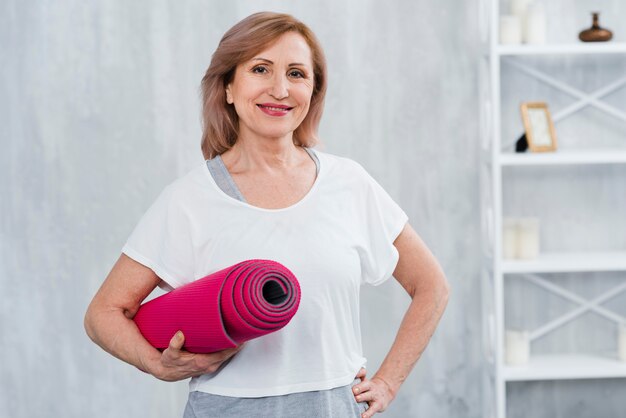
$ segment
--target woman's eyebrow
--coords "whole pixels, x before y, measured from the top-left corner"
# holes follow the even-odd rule
[[[253,61],[264,61],[270,64],[274,64],[274,62],[268,59],[260,57],[256,57],[258,58],[253,58]],[[306,64],[300,63],[290,63],[289,66],[306,66]]]

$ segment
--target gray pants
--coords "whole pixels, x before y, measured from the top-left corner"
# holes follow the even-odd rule
[[[352,392],[352,386],[360,382],[360,379],[355,379],[352,384],[328,390],[306,392],[258,398],[243,398],[215,395],[196,391],[190,392],[184,413],[184,418],[348,418],[352,417],[359,418],[367,408],[367,402],[357,403]]]

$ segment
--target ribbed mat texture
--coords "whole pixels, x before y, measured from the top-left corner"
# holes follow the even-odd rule
[[[275,261],[254,259],[244,261],[177,288],[142,305],[133,319],[143,336],[156,348],[165,349],[176,332],[181,329],[185,336],[184,350],[196,353],[208,353],[234,347],[245,341],[276,331],[287,325],[298,309],[300,298],[300,286],[294,274],[283,265]]]

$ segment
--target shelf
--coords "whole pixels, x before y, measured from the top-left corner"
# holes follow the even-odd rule
[[[506,274],[519,273],[542,273],[565,272],[618,271],[626,271],[626,251],[614,252],[583,252],[549,253],[541,254],[536,259],[528,260],[502,260],[502,272]]]
[[[503,377],[507,382],[522,381],[560,380],[577,379],[626,378],[626,362],[622,362],[611,358],[574,354],[564,354],[562,355],[551,355],[531,356],[529,363],[522,366],[505,366],[503,369]]]
[[[503,166],[519,166],[542,165],[572,165],[576,164],[580,165],[585,164],[619,164],[626,163],[626,150],[578,150],[564,151],[560,150],[555,152],[533,153],[528,152],[524,153],[502,153],[499,157],[499,163]]]
[[[620,246],[609,251],[580,249],[582,244],[592,248],[587,242],[571,242],[575,237],[566,229],[552,232],[551,236],[572,250],[546,251],[533,259],[504,259],[500,253],[504,239],[502,227],[509,207],[521,196],[509,196],[506,188],[511,177],[545,170],[563,173],[575,170],[583,172],[601,169],[603,176],[619,181],[626,164],[626,144],[615,142],[613,147],[604,138],[581,141],[578,137],[558,137],[559,147],[555,152],[514,153],[516,137],[502,137],[503,132],[516,128],[517,123],[509,111],[540,85],[547,103],[563,94],[573,99],[552,116],[556,123],[574,117],[590,128],[603,123],[600,119],[586,121],[578,112],[591,108],[626,124],[626,113],[612,101],[605,99],[626,86],[626,74],[601,73],[597,63],[621,65],[626,59],[626,38],[601,43],[584,43],[573,34],[560,42],[552,38],[552,43],[538,45],[534,44],[499,45],[499,16],[510,11],[501,1],[487,0],[482,3],[486,30],[481,37],[480,53],[484,54],[480,62],[481,133],[487,136],[480,141],[481,214],[484,220],[482,231],[488,244],[484,250],[487,266],[481,289],[486,300],[484,312],[484,341],[487,348],[485,355],[492,367],[485,375],[485,415],[495,418],[505,418],[509,409],[520,401],[508,405],[510,396],[517,399],[519,395],[506,387],[518,382],[626,378],[626,361],[618,361],[615,352],[586,354],[581,353],[542,355],[532,355],[527,365],[511,367],[503,362],[506,357],[504,342],[509,310],[510,298],[516,296],[509,280],[523,280],[540,290],[568,301],[574,307],[555,317],[538,301],[521,301],[523,315],[547,314],[547,320],[529,332],[530,341],[535,341],[590,312],[614,323],[622,323],[625,319],[624,314],[604,307],[604,303],[626,293],[626,281],[622,280],[599,293],[594,285],[608,274],[626,277],[626,248]],[[575,292],[548,276],[552,273],[592,276],[588,287]],[[603,219],[598,211],[589,227],[600,226],[615,229],[614,218]],[[550,208],[553,216],[558,217],[560,208],[567,208],[573,203],[565,200]],[[583,193],[573,181],[567,185],[575,193]],[[571,341],[562,341],[564,351],[572,351]],[[558,186],[566,179],[559,177],[549,184]],[[594,201],[584,202],[593,210]],[[556,403],[551,410],[561,411]],[[531,395],[530,402],[540,398]]]
[[[586,54],[619,54],[626,53],[626,42],[590,43],[584,43],[559,44],[529,45],[522,44],[520,45],[497,45],[495,48],[495,54],[502,56],[542,55],[553,54],[571,55]]]

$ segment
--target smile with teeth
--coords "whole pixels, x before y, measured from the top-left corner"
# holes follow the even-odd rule
[[[275,107],[258,104],[257,106],[263,109],[267,109],[273,111],[281,112],[282,111],[288,111],[294,108],[290,107]]]

